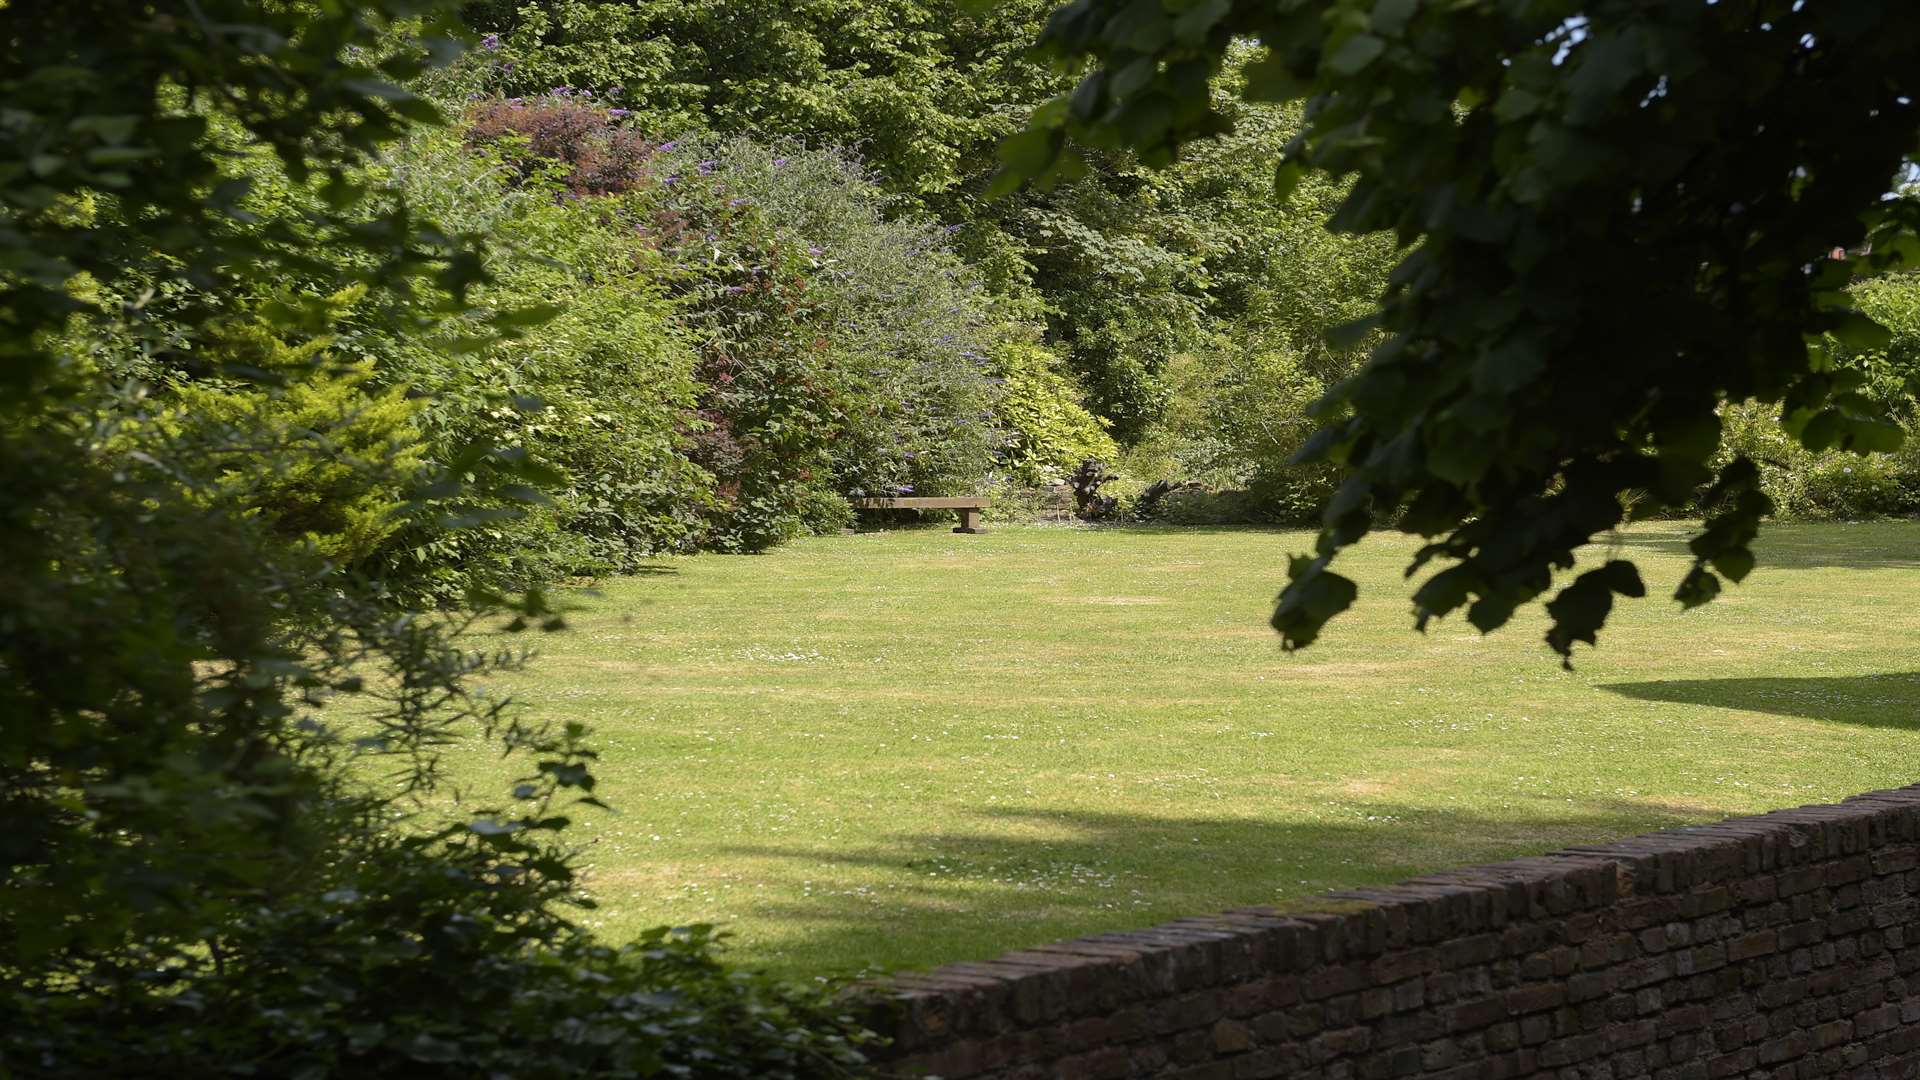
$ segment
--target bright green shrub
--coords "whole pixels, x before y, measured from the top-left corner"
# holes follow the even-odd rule
[[[1864,350],[1840,350],[1843,360],[1867,374],[1866,392],[1897,413],[1910,416],[1914,411],[1915,389],[1920,379],[1920,274],[1908,272],[1888,275],[1857,282],[1850,291],[1857,306],[1889,332],[1889,340],[1880,347]]]
[[[1057,482],[1084,460],[1114,461],[1119,452],[1106,423],[1083,407],[1079,390],[1052,352],[1034,343],[1010,340],[1000,343],[992,353],[994,369],[1005,382],[998,409],[1009,436],[1001,454],[1006,466],[1016,480],[1031,486]]]
[[[1844,451],[1811,452],[1779,427],[1777,409],[1748,403],[1726,407],[1722,412],[1723,440],[1719,458],[1726,461],[1741,453],[1759,463],[1763,490],[1773,500],[1775,515],[1788,520],[1831,520],[1920,513],[1920,422],[1905,420],[1906,438],[1901,448],[1891,453],[1862,455]]]
[[[1914,380],[1920,375],[1920,274],[1898,273],[1856,282],[1849,288],[1856,305],[1888,331],[1885,343],[1871,347],[1849,346],[1830,338],[1826,344],[1837,363],[1865,377],[1860,391],[1899,421],[1907,436],[1898,451],[1865,455],[1838,451],[1811,452],[1779,427],[1779,410],[1744,402],[1722,409],[1723,445],[1714,467],[1722,467],[1740,452],[1759,463],[1763,487],[1780,518],[1807,520],[1850,519],[1920,513],[1920,419],[1915,416]]]
[[[1246,498],[1219,499],[1186,493],[1167,503],[1164,514],[1180,501],[1196,504],[1179,513],[1212,520],[1243,510],[1256,522],[1302,523],[1314,520],[1334,489],[1336,474],[1329,466],[1297,467],[1290,459],[1325,418],[1308,417],[1307,408],[1359,368],[1371,339],[1330,341],[1330,332],[1376,312],[1397,254],[1392,237],[1338,235],[1322,227],[1344,196],[1344,186],[1316,174],[1302,178],[1284,203],[1273,197],[1270,164],[1299,128],[1298,107],[1256,106],[1230,99],[1238,69],[1230,68],[1215,98],[1235,116],[1234,132],[1196,146],[1155,180],[1166,211],[1187,223],[1187,239],[1200,261],[1211,331],[1190,350],[1171,359],[1161,377],[1167,404],[1123,461],[1124,470],[1143,480],[1193,481],[1209,492],[1246,492]]]
[[[428,398],[420,422],[442,462],[472,444],[516,447],[564,474],[548,508],[513,519],[490,521],[457,536],[422,536],[422,559],[439,566],[495,565],[513,582],[626,570],[648,555],[696,546],[711,499],[712,479],[686,457],[687,427],[698,391],[694,370],[697,358],[666,287],[673,273],[658,248],[616,213],[564,197],[564,178],[547,172],[518,176],[504,165],[505,148],[469,152],[449,133],[416,137],[392,164],[394,186],[445,225],[487,236],[490,283],[475,291],[480,305],[505,309],[547,304],[553,317],[517,337],[474,351],[457,348],[463,325],[447,325],[434,336],[389,339],[377,348],[391,351],[390,377]]]
[[[1135,477],[1194,483],[1207,492],[1242,492],[1244,497],[1199,503],[1180,513],[1195,520],[1226,521],[1228,512],[1245,512],[1240,522],[1299,523],[1313,519],[1332,492],[1335,478],[1329,468],[1297,466],[1290,460],[1316,426],[1306,410],[1325,392],[1326,384],[1284,346],[1253,350],[1224,346],[1212,354],[1178,357],[1168,372],[1173,404],[1144,440],[1123,461],[1123,467]],[[1199,497],[1189,492],[1167,502],[1162,511],[1173,515],[1175,502],[1193,502]]]
[[[230,443],[209,498],[244,508],[284,541],[311,543],[322,556],[342,565],[359,565],[380,557],[405,523],[405,506],[423,482],[426,453],[414,421],[422,406],[399,386],[373,390],[374,364],[368,359],[344,366],[325,352],[332,339],[319,336],[297,346],[288,345],[265,320],[246,315],[215,324],[205,349],[222,365],[242,366],[284,381],[280,384],[187,382],[173,391],[159,422],[177,431],[189,426],[203,430],[202,438],[224,438]],[[334,300],[344,309],[352,299],[344,294]]]
[[[10,499],[0,506],[0,580],[17,599],[0,625],[0,715],[32,721],[0,724],[0,866],[0,1075],[23,1078],[218,1075],[823,1077],[847,1075],[867,1037],[830,997],[833,986],[790,987],[721,967],[709,931],[653,932],[631,949],[602,948],[566,917],[580,903],[572,852],[556,835],[591,800],[593,756],[578,725],[550,729],[475,684],[522,661],[512,649],[467,647],[481,616],[439,617],[399,609],[379,583],[323,558],[283,510],[294,496],[325,519],[324,493],[355,502],[357,493],[330,485],[279,486],[314,444],[360,444],[374,473],[406,474],[407,444],[362,437],[366,402],[388,397],[319,363],[287,374],[285,390],[193,390],[221,419],[179,411],[146,420],[138,396],[109,394],[76,370],[68,386],[97,392],[0,424]],[[487,739],[523,768],[510,789],[475,802],[435,788],[441,746]],[[251,324],[215,335],[278,356],[297,351]],[[232,474],[235,450],[251,453],[270,478],[257,486]],[[290,412],[316,424],[284,446]],[[529,601],[522,618],[548,614]]]

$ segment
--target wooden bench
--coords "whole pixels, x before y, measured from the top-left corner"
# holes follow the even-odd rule
[[[859,498],[851,500],[853,506],[862,509],[951,509],[958,512],[961,524],[952,531],[958,533],[977,534],[986,531],[976,526],[977,514],[990,503],[987,497],[967,497],[919,497]]]

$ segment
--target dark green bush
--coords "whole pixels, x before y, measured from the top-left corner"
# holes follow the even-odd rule
[[[450,47],[432,3],[274,4],[201,0],[190,17],[85,0],[70,5],[1,4],[0,247],[0,476],[0,951],[0,1076],[835,1076],[858,1064],[862,1033],[816,988],[787,988],[721,968],[708,931],[658,932],[629,951],[599,947],[566,916],[583,897],[561,832],[570,813],[594,810],[592,756],[577,725],[552,730],[483,688],[487,676],[521,664],[524,652],[484,631],[558,625],[537,589],[512,598],[478,588],[496,577],[449,561],[466,553],[524,555],[527,535],[631,545],[673,535],[649,510],[681,499],[614,490],[633,537],[583,518],[590,501],[530,460],[530,444],[618,478],[649,482],[654,465],[680,463],[677,403],[694,392],[648,253],[608,222],[513,194],[454,144],[377,157],[434,109],[395,84]],[[474,803],[438,784],[441,747],[483,741],[522,766],[511,790]],[[425,610],[390,562],[397,553],[461,586],[463,607]],[[421,209],[472,212],[448,227],[500,226],[492,258],[467,237],[420,223]],[[576,324],[528,299],[585,303]],[[552,414],[519,396],[532,385],[557,399]],[[338,309],[346,285],[368,290],[349,314]]]
[[[835,489],[846,494],[968,494],[983,488],[1005,438],[998,410],[1003,391],[994,375],[992,355],[1013,328],[1001,325],[1003,317],[972,271],[949,250],[943,230],[912,215],[910,206],[884,194],[858,161],[841,154],[793,148],[773,149],[745,140],[686,140],[666,159],[685,184],[708,184],[754,208],[785,250],[800,254],[805,303],[788,317],[804,314],[838,413],[828,464]]]

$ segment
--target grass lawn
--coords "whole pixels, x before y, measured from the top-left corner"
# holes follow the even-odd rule
[[[1399,573],[1410,545],[1384,534],[1342,560],[1363,599],[1307,653],[1283,655],[1265,621],[1288,552],[1305,548],[1306,536],[1262,531],[1006,528],[976,537],[923,529],[804,540],[764,556],[663,560],[651,574],[607,582],[510,688],[544,714],[589,722],[602,752],[600,793],[618,813],[583,812],[573,834],[588,850],[591,887],[604,906],[590,918],[614,939],[660,923],[722,922],[737,932],[737,959],[791,973],[927,966],[1041,942],[1699,821],[1840,797],[1916,779],[1920,732],[1920,524],[1773,525],[1753,579],[1694,613],[1660,598],[1628,604],[1570,674],[1540,642],[1545,616],[1535,607],[1490,639],[1455,619],[1417,636]],[[1619,541],[1661,598],[1685,564],[1682,528],[1641,527]],[[477,754],[458,763],[465,780],[504,783]]]

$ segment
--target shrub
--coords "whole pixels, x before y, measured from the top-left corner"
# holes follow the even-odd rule
[[[678,142],[670,158],[681,181],[675,197],[689,200],[708,192],[749,208],[771,238],[770,247],[794,257],[795,298],[760,324],[764,334],[780,319],[803,323],[799,346],[814,349],[836,420],[824,482],[843,494],[967,494],[982,489],[1002,441],[1001,385],[994,381],[990,357],[1007,330],[991,296],[947,246],[944,231],[902,212],[906,206],[885,194],[857,160],[835,152],[769,148],[749,141],[685,139]],[[711,307],[715,324],[743,337],[749,320],[727,309],[755,293],[722,293]]]
[[[520,194],[544,192],[568,214],[591,214],[619,223],[646,245],[675,294],[674,318],[697,355],[691,398],[680,403],[680,453],[710,477],[695,543],[720,550],[757,550],[808,528],[833,527],[847,519],[844,494],[968,493],[985,486],[1003,438],[990,352],[1006,333],[1005,318],[933,226],[891,213],[898,208],[850,158],[825,151],[775,151],[744,140],[678,139],[654,145],[625,128],[615,110],[592,106],[569,94],[516,102],[485,102],[475,108],[467,144],[495,158]]]
[[[1214,522],[1298,524],[1315,520],[1335,487],[1336,475],[1330,467],[1294,465],[1291,459],[1318,424],[1307,412],[1327,385],[1287,348],[1271,345],[1259,349],[1224,346],[1206,355],[1178,357],[1167,373],[1174,403],[1144,441],[1126,456],[1125,467],[1130,474],[1193,483],[1208,492],[1237,492],[1235,499],[1198,504],[1199,496],[1187,491],[1176,501],[1191,505],[1180,513]],[[1162,515],[1174,512],[1170,502]]]
[[[1052,352],[1032,343],[1008,339],[993,351],[994,369],[1005,382],[999,409],[1008,434],[1001,460],[1016,479],[1031,486],[1060,481],[1079,462],[1090,459],[1112,460],[1120,453],[1105,422],[1084,408],[1077,388]]]
[[[1843,361],[1867,374],[1866,392],[1890,409],[1903,416],[1914,413],[1915,389],[1920,379],[1920,274],[1910,272],[1885,275],[1858,282],[1850,290],[1856,305],[1889,332],[1888,339],[1881,347],[1852,351],[1834,344]]]
[[[392,164],[395,187],[445,226],[486,236],[490,283],[475,290],[476,301],[498,309],[545,306],[552,317],[515,337],[468,350],[460,341],[471,329],[463,322],[444,324],[426,336],[370,327],[367,348],[392,357],[383,368],[429,401],[419,421],[442,463],[471,445],[512,446],[562,473],[549,507],[517,518],[486,521],[457,535],[416,535],[419,558],[439,568],[493,567],[498,579],[517,584],[629,569],[645,556],[697,546],[713,501],[713,479],[689,459],[689,427],[699,391],[696,351],[667,289],[674,271],[656,244],[609,198],[573,199],[567,170],[528,166],[525,143],[503,139],[485,143],[438,132],[415,138]],[[543,108],[514,111],[536,127]],[[554,109],[571,117],[581,111],[562,102]],[[448,573],[447,589],[457,591],[461,574]]]
[[[226,444],[208,498],[245,509],[282,542],[308,544],[336,565],[357,566],[382,560],[406,523],[405,506],[424,481],[425,450],[414,420],[421,406],[398,386],[375,391],[375,365],[370,359],[344,365],[325,352],[333,338],[319,335],[297,346],[288,344],[268,321],[248,312],[211,325],[205,351],[220,369],[248,370],[280,383],[187,381],[162,398],[167,407],[157,420],[177,434],[197,428],[197,442]],[[358,290],[331,298],[336,317],[357,298]]]
[[[408,526],[445,540],[476,521],[500,525],[553,474],[526,466],[527,449],[439,437],[463,425],[539,434],[492,381],[568,385],[512,335],[541,314],[488,309],[548,289],[569,300],[610,278],[641,315],[618,342],[642,359],[670,354],[650,276],[609,274],[637,251],[617,232],[531,231],[582,264],[538,263],[547,279],[497,252],[481,308],[483,260],[458,237],[421,228],[393,192],[363,200],[404,158],[370,166],[371,153],[433,110],[383,77],[406,78],[423,43],[365,41],[370,27],[438,25],[433,4],[284,5],[204,0],[202,16],[159,34],[147,23],[14,4],[2,48],[13,138],[0,144],[10,254],[0,341],[14,361],[0,406],[0,591],[0,816],[0,1076],[824,1076],[854,1065],[863,1035],[822,996],[722,970],[708,932],[658,933],[632,951],[601,948],[565,917],[579,895],[571,850],[556,838],[577,806],[597,806],[582,728],[542,726],[480,685],[525,654],[478,631],[558,625],[536,590],[518,600],[478,595],[462,616],[413,608],[361,563],[395,543],[393,500],[404,493]],[[441,746],[486,741],[522,769],[509,791],[477,804],[436,786]],[[453,167],[455,185],[421,187],[481,224],[522,221],[510,191]],[[374,382],[464,364],[442,413]],[[556,336],[546,345],[579,368],[625,359]],[[329,335],[338,288],[354,280],[379,286]],[[240,174],[265,162],[292,175],[257,189]],[[650,453],[645,411],[622,434]],[[520,481],[519,493],[475,481],[489,472]],[[362,61],[362,45],[394,45],[377,67]]]
[[[1905,440],[1901,448],[1891,453],[1862,455],[1843,451],[1810,452],[1780,428],[1776,409],[1747,402],[1722,409],[1723,441],[1719,459],[1722,463],[1741,453],[1760,464],[1763,491],[1773,500],[1775,515],[1787,520],[1821,520],[1852,519],[1920,512],[1920,421],[1904,420]]]
[[[250,307],[208,325],[204,349],[216,373],[150,397],[73,379],[81,394],[41,411],[32,427],[0,426],[0,458],[11,481],[0,580],[24,598],[0,629],[0,714],[35,722],[0,725],[0,805],[7,813],[0,946],[0,1074],[23,1077],[179,1075],[214,1071],[271,1075],[840,1076],[858,1064],[867,1035],[831,1001],[831,987],[790,987],[722,967],[709,930],[658,931],[628,950],[600,946],[565,915],[582,897],[560,831],[594,787],[582,728],[545,728],[476,684],[525,658],[512,648],[468,649],[473,631],[495,619],[548,619],[537,597],[513,610],[440,617],[395,607],[390,583],[353,567],[389,539],[397,506],[451,537],[460,532],[447,476],[422,476],[417,401],[372,386],[366,361],[341,365],[324,351],[330,341]],[[524,768],[509,795],[476,803],[437,789],[439,747],[490,739]],[[109,334],[90,348],[134,347]],[[481,468],[470,452],[454,468]]]
[[[609,109],[586,100],[576,100],[565,88],[530,104],[522,99],[484,99],[467,113],[465,138],[471,146],[490,147],[505,141],[520,142],[522,151],[506,155],[522,183],[534,182],[536,174],[552,171],[561,177],[566,192],[573,197],[616,194],[640,189],[652,176],[650,165],[658,147],[636,130],[613,122]]]

